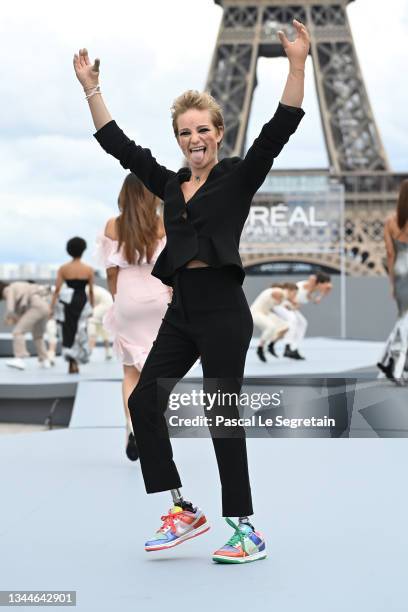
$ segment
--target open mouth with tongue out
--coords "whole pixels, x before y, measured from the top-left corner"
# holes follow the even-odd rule
[[[205,146],[201,146],[199,147],[194,147],[190,149],[191,156],[191,160],[195,163],[199,163],[203,160],[206,149],[206,147]]]

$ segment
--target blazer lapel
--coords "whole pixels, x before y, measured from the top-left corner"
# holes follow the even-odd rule
[[[187,167],[183,167],[167,181],[165,189],[165,204],[164,211],[165,217],[169,220],[179,218],[181,215],[185,217],[186,207],[184,196],[180,185],[191,178],[191,170]]]

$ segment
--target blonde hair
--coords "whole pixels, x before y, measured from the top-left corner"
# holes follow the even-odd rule
[[[172,125],[174,133],[177,139],[178,133],[177,120],[180,115],[191,109],[208,110],[210,114],[212,123],[217,129],[224,128],[224,121],[221,107],[212,95],[207,92],[200,92],[197,90],[187,90],[175,99],[171,108]],[[220,146],[221,142],[217,145]]]

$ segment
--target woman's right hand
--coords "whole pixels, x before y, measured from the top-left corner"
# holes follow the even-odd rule
[[[79,54],[74,55],[73,63],[75,72],[78,79],[85,91],[95,88],[99,83],[99,70],[100,60],[97,58],[92,66],[88,54],[87,49],[79,49]]]

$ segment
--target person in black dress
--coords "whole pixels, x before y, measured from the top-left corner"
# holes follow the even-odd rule
[[[61,266],[58,271],[55,289],[51,303],[51,314],[60,324],[62,332],[62,354],[69,364],[69,373],[79,373],[79,363],[88,363],[90,354],[87,331],[87,325],[88,319],[91,315],[94,302],[93,288],[94,270],[80,260],[86,248],[86,241],[79,237],[75,237],[68,240],[66,250],[73,260]],[[85,289],[89,284],[89,303]]]

